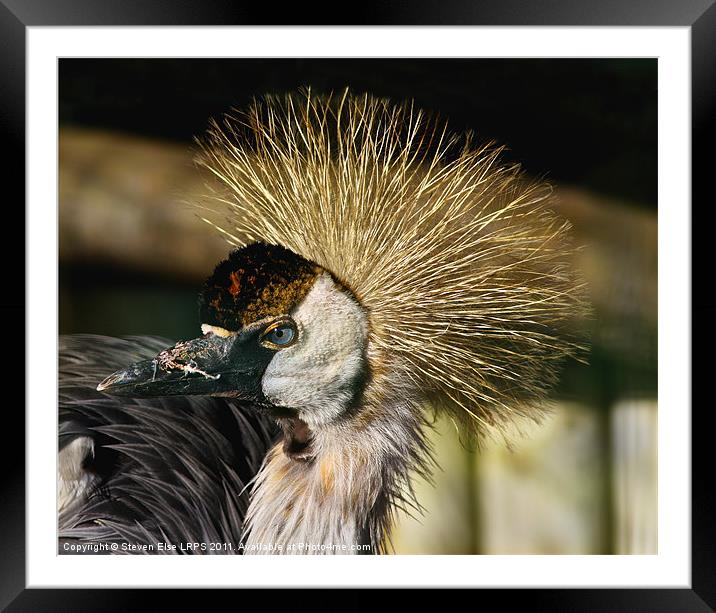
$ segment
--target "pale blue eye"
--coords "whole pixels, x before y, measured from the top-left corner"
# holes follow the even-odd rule
[[[271,328],[263,335],[262,340],[266,341],[278,347],[285,347],[293,343],[297,335],[297,331],[295,325],[290,322],[286,322]]]

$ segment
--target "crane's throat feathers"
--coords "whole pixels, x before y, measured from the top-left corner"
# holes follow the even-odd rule
[[[362,407],[372,414],[371,419],[347,419],[315,430],[300,420],[287,420],[282,423],[285,438],[269,451],[254,483],[244,531],[248,553],[264,553],[260,547],[270,544],[273,552],[285,553],[297,552],[291,547],[304,543],[325,547],[341,546],[335,553],[356,553],[351,546],[368,544],[370,553],[384,552],[393,517],[387,510],[395,500],[413,500],[409,480],[410,475],[428,473],[433,460],[422,434],[424,426],[417,401],[403,387],[396,387],[394,396],[379,406]]]
[[[312,460],[315,452],[313,446],[313,434],[306,423],[297,417],[278,418],[279,424],[283,432],[283,441],[282,448],[285,455],[296,461],[306,462]]]

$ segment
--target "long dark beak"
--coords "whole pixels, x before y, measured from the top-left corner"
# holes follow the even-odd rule
[[[253,330],[226,337],[209,334],[193,340],[182,341],[158,354],[154,359],[138,362],[112,374],[97,386],[98,391],[121,396],[143,397],[181,395],[228,395],[255,399],[261,392],[261,378],[274,353],[258,343],[258,331]]]

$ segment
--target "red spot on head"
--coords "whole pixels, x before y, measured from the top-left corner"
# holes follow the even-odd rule
[[[229,274],[231,283],[229,287],[229,291],[231,295],[235,298],[238,296],[241,290],[241,277],[239,271],[234,271]]]

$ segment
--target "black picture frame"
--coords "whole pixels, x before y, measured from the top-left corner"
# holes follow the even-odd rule
[[[706,246],[710,228],[703,210],[712,200],[710,149],[716,135],[714,104],[716,100],[716,7],[713,0],[638,2],[554,0],[547,3],[524,0],[495,0],[477,3],[466,0],[433,0],[424,3],[384,2],[355,7],[350,25],[379,25],[682,26],[691,28],[692,78],[692,200],[704,204],[692,208],[692,320],[700,346],[709,347],[714,333],[708,319],[716,312],[716,304],[706,283],[696,284],[695,279],[707,279],[712,257]],[[339,11],[300,4],[287,11],[225,0],[201,0],[109,3],[94,0],[0,0],[0,127],[5,158],[2,164],[5,225],[18,237],[23,236],[25,188],[25,84],[26,28],[31,26],[158,25],[338,25]],[[502,590],[498,597],[503,608],[528,604],[531,609],[597,611],[716,611],[716,540],[713,528],[716,506],[710,460],[706,452],[710,447],[709,402],[698,403],[694,394],[692,417],[692,589]],[[3,464],[0,504],[0,606],[10,611],[45,611],[126,610],[148,601],[148,590],[87,590],[25,589],[25,466],[23,450],[3,444],[3,451],[9,455]],[[6,232],[2,314],[11,324],[25,319],[24,271],[19,265],[21,247],[11,242]],[[19,399],[5,402],[2,427],[6,440],[24,441],[25,423]],[[194,591],[166,592],[161,595],[165,608],[175,599],[186,607],[207,605],[206,596]],[[14,326],[18,338],[11,339],[9,326],[2,342],[7,356],[19,365],[24,344],[19,326]],[[692,351],[692,381],[707,381],[710,359],[698,359],[694,343]],[[3,377],[3,389],[7,395],[23,389],[19,376]],[[346,602],[361,608],[374,602],[371,594],[363,592]],[[54,316],[54,305],[47,304],[48,316]],[[668,463],[668,458],[660,458],[660,464]],[[241,606],[249,606],[242,595]]]

